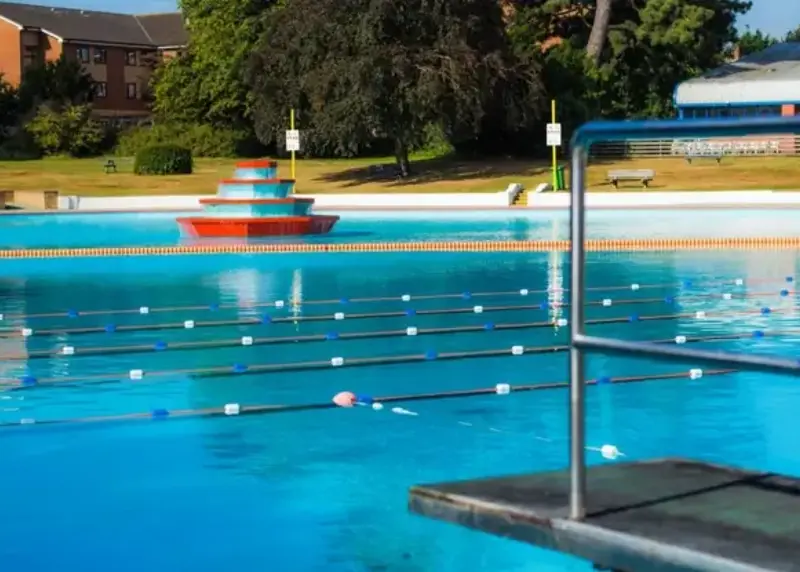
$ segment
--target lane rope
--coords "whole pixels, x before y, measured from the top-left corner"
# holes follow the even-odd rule
[[[420,354],[390,355],[348,358],[337,356],[323,360],[249,365],[237,362],[232,365],[147,371],[138,368],[122,372],[39,378],[29,375],[10,380],[0,380],[0,386],[10,391],[71,383],[88,383],[129,381],[162,381],[172,375],[190,375],[197,378],[222,378],[280,372],[322,370],[343,367],[361,367],[378,365],[422,363],[434,361],[452,361],[462,359],[477,359],[493,357],[551,354],[567,352],[570,346],[565,344],[546,346],[534,346],[514,345],[510,347],[464,351],[437,352],[433,349]],[[756,330],[745,333],[714,334],[702,336],[689,336],[681,335],[666,339],[647,340],[643,343],[664,344],[679,344],[722,341],[770,336],[794,335],[800,332],[800,328],[774,331]]]
[[[382,302],[404,302],[447,299],[466,299],[488,297],[525,296],[558,293],[567,293],[570,289],[558,288],[532,289],[523,288],[513,291],[479,292],[464,291],[459,293],[419,294],[406,293],[396,296],[372,296],[347,298],[302,300],[298,299],[263,301],[259,302],[228,304],[218,302],[201,305],[185,305],[156,307],[144,305],[134,308],[88,310],[68,309],[62,311],[22,314],[0,313],[0,321],[24,320],[44,318],[66,317],[72,319],[89,316],[138,314],[144,315],[167,312],[192,311],[211,311],[264,308],[270,307],[281,308],[288,306],[300,306]],[[679,287],[684,288],[718,286],[746,286],[779,282],[773,278],[736,278],[731,280],[695,282],[687,280],[676,283],[634,284],[588,287],[586,292],[611,292],[616,291],[658,289]],[[785,282],[794,282],[795,276],[787,276]]]
[[[186,245],[143,247],[34,248],[0,250],[0,259],[27,260],[121,257],[141,257],[183,255],[299,254],[364,253],[410,253],[437,252],[441,253],[516,252],[568,252],[571,248],[571,240],[492,240],[488,241],[453,241],[302,244],[250,244]],[[584,243],[587,252],[649,252],[715,250],[794,250],[800,248],[800,237],[730,237],[726,238],[639,238],[617,239],[590,239]]]
[[[35,350],[14,354],[0,354],[0,359],[7,361],[21,361],[59,357],[105,356],[163,352],[290,344],[422,336],[519,330],[528,330],[548,328],[565,328],[569,326],[569,319],[559,318],[542,321],[501,323],[487,322],[482,324],[446,327],[422,328],[411,326],[399,329],[352,332],[331,331],[319,334],[261,337],[247,335],[235,338],[178,342],[157,341],[153,343],[112,346],[77,346],[68,344],[60,345],[54,350]],[[705,320],[738,316],[775,314],[780,315],[792,312],[792,309],[774,309],[766,307],[755,310],[740,309],[727,311],[693,311],[667,314],[629,315],[587,319],[586,325],[608,325],[612,324],[685,319]]]
[[[89,424],[152,420],[159,421],[196,418],[234,417],[252,415],[263,415],[337,409],[343,407],[335,402],[337,395],[332,401],[300,404],[271,404],[243,405],[239,403],[227,403],[219,407],[168,410],[170,409],[158,408],[143,412],[71,418],[49,419],[22,418],[18,421],[0,421],[0,428],[6,429],[23,427],[74,424]],[[569,381],[516,385],[500,383],[492,387],[372,397],[358,394],[353,405],[368,406],[379,411],[384,410],[384,406],[398,403],[446,400],[491,395],[505,396],[526,392],[569,389]],[[611,377],[603,376],[585,382],[590,386],[601,386],[684,379],[695,380],[732,374],[740,371],[735,369],[719,369],[705,370],[691,369],[667,373]],[[388,411],[402,415],[415,412],[403,407],[393,407]],[[589,449],[602,452],[602,447]]]
[[[68,328],[50,328],[36,329],[29,327],[24,327],[18,330],[0,330],[0,338],[13,338],[17,337],[83,335],[87,334],[156,331],[275,324],[334,321],[395,318],[421,316],[468,314],[480,314],[498,312],[536,310],[546,310],[556,308],[569,308],[569,302],[551,303],[546,301],[534,304],[493,306],[474,305],[470,307],[452,308],[416,309],[408,308],[403,310],[359,313],[336,312],[332,314],[320,314],[274,317],[266,314],[259,317],[250,317],[216,320],[186,320],[175,322],[118,325],[113,323],[102,326],[91,326]],[[628,305],[662,303],[674,304],[676,300],[686,298],[719,299],[724,300],[745,299],[778,295],[782,297],[796,296],[797,292],[784,289],[779,292],[757,292],[745,293],[737,296],[728,292],[717,294],[699,293],[680,297],[676,296],[669,296],[661,298],[631,298],[619,300],[608,298],[586,302],[586,306],[612,307],[616,305]]]

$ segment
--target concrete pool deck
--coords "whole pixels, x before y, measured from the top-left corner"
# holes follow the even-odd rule
[[[512,206],[507,190],[496,193],[353,194],[296,195],[301,198],[314,198],[317,211],[377,211],[381,210],[400,211],[504,211],[509,210],[542,211],[568,209],[571,197],[566,192],[530,193],[526,206]],[[800,191],[779,191],[763,190],[759,191],[666,192],[648,191],[588,192],[586,201],[588,209],[604,209],[635,210],[660,208],[673,209],[727,209],[760,208],[800,209]],[[187,195],[153,196],[84,197],[66,196],[59,197],[57,210],[12,210],[0,211],[0,215],[22,215],[35,213],[68,214],[143,212],[182,212],[201,211],[199,201],[208,195]]]

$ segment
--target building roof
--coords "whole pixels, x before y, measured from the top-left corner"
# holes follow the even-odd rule
[[[182,16],[179,12],[147,15],[132,15],[86,10],[61,8],[4,2],[0,2],[0,17],[24,29],[36,29],[66,41],[84,42],[102,44],[159,47],[184,46],[188,40]]]
[[[134,16],[149,36],[153,44],[159,47],[172,47],[185,46],[188,42],[188,35],[182,14],[178,12],[150,14]]]
[[[774,45],[761,52],[750,55],[711,71],[701,76],[678,84],[675,90],[675,104],[680,107],[689,106],[718,105],[766,105],[784,103],[800,103],[800,41]]]

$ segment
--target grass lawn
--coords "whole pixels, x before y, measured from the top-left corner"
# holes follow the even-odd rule
[[[462,161],[451,159],[426,159],[413,162],[414,177],[403,182],[393,179],[392,159],[357,159],[353,160],[299,160],[297,167],[297,193],[487,192],[503,190],[511,183],[518,182],[530,190],[540,183],[550,180],[549,166],[543,162],[496,159],[481,161]],[[38,161],[0,161],[0,189],[35,190],[54,189],[65,195],[101,196],[124,195],[214,194],[217,180],[231,176],[235,161],[230,159],[197,159],[194,174],[185,176],[149,177],[133,175],[131,159],[115,159],[119,173],[106,175],[103,171],[104,159],[68,159],[55,158]],[[605,181],[607,171],[614,169],[653,169],[656,173],[651,190],[703,190],[800,189],[800,157],[761,157],[724,158],[720,166],[710,159],[689,165],[682,159],[640,159],[624,161],[596,161],[589,166],[588,185],[593,190],[614,190]],[[286,179],[290,174],[289,160],[281,160],[279,174]],[[634,183],[629,190],[638,190]]]

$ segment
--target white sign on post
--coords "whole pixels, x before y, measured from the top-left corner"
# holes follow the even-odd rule
[[[300,151],[300,130],[287,130],[285,140],[286,138],[286,150],[289,151],[296,152]]]
[[[562,138],[561,123],[548,123],[546,127],[546,140],[547,146],[552,147],[557,147],[561,146],[562,142]]]

